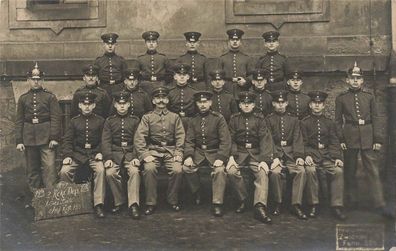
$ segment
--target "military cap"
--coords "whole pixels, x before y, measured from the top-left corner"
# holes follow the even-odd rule
[[[225,71],[221,69],[218,69],[211,71],[209,74],[212,80],[219,80],[223,79],[224,81],[225,77]]]
[[[163,87],[159,87],[155,89],[154,89],[152,93],[152,97],[165,96],[167,96],[169,92],[169,90],[167,88]]]
[[[227,30],[227,32],[226,32],[229,37],[229,39],[241,39],[244,34],[244,31],[243,31],[239,29],[229,29],[231,30]]]
[[[38,63],[36,62],[34,67],[35,68],[28,72],[27,73],[28,78],[36,79],[40,79],[44,76],[44,72],[41,71],[38,66]]]
[[[83,67],[82,71],[84,75],[88,75],[92,76],[100,74],[99,73],[99,67],[98,67],[95,65],[94,65],[91,64],[87,65]]]
[[[201,35],[201,33],[192,31],[188,32],[185,32],[184,35],[186,39],[186,41],[193,42],[197,42],[199,39]]]
[[[253,80],[260,80],[267,79],[269,76],[269,72],[267,70],[263,69],[254,69],[256,70],[252,70],[251,73]]]
[[[194,101],[204,101],[211,100],[213,95],[213,93],[209,91],[201,91],[194,93]]]
[[[280,34],[279,32],[275,31],[270,31],[263,33],[262,37],[264,38],[265,42],[272,42],[277,41]]]
[[[123,76],[125,79],[136,80],[134,79],[139,79],[141,75],[140,74],[140,70],[136,68],[131,68],[133,69],[128,69],[123,72]]]
[[[302,74],[296,70],[292,71],[287,74],[287,78],[290,79],[302,79]]]
[[[160,36],[160,34],[158,32],[154,31],[147,31],[142,34],[142,38],[145,40],[157,40]]]
[[[273,96],[273,101],[276,102],[286,102],[287,100],[287,91],[285,90],[278,90],[271,92],[271,94],[272,98]]]
[[[101,36],[101,40],[102,39],[104,43],[115,44],[117,39],[119,36],[118,34],[114,33],[106,33]]]
[[[326,99],[328,95],[327,93],[320,91],[312,91],[308,93],[308,95],[311,99],[311,101],[320,102],[324,102]]]
[[[182,63],[178,63],[173,66],[173,71],[174,73],[185,74],[189,74],[191,67],[189,65]]]
[[[79,103],[90,104],[95,103],[95,99],[97,96],[96,94],[88,92],[85,93],[79,97]]]
[[[116,92],[112,94],[113,97],[115,102],[120,103],[126,103],[128,102],[130,97],[130,93],[125,91],[118,91],[120,92]]]
[[[255,102],[256,94],[255,94],[252,92],[247,91],[243,91],[238,94],[239,102],[242,103],[242,102],[245,103],[253,103]]]
[[[363,72],[361,68],[359,67],[358,66],[356,61],[355,60],[354,67],[349,69],[348,70],[348,75],[353,77],[356,76],[363,76]]]

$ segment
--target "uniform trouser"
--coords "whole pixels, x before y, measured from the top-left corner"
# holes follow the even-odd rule
[[[380,179],[378,164],[378,159],[374,150],[370,149],[348,149],[344,152],[345,166],[345,193],[346,197],[349,202],[357,202],[357,180],[356,175],[357,165],[357,161],[359,150],[361,154],[362,163],[368,178],[368,186],[372,192],[373,203],[375,207],[381,207],[385,206],[385,201],[383,193],[382,185]]]
[[[292,194],[291,205],[301,205],[303,196],[305,183],[306,181],[306,177],[305,170],[303,165],[297,165],[291,161],[287,160],[282,164],[282,168],[286,167],[289,173],[293,177],[292,186]],[[270,190],[273,196],[274,202],[278,203],[282,203],[282,183],[283,185],[282,179],[286,176],[281,171],[280,167],[271,171],[269,176]]]
[[[102,161],[89,160],[89,167],[93,170],[94,174],[94,189],[93,193],[94,199],[94,206],[101,204],[104,204],[105,192],[105,172],[104,167]],[[77,169],[81,166],[73,160],[71,164],[63,165],[61,169],[59,174],[60,180],[66,182],[73,183],[75,173]]]
[[[55,162],[56,152],[54,149],[49,149],[48,145],[42,145],[38,146],[25,146],[26,170],[27,181],[31,191],[38,188],[45,187],[51,188],[56,184],[57,180],[57,171],[55,166]]]
[[[182,180],[182,163],[174,161],[174,156],[169,153],[163,153],[163,157],[154,157],[155,159],[151,162],[144,162],[143,180],[145,188],[146,196],[146,205],[157,205],[157,179],[158,167],[159,169],[163,163],[167,171],[169,176],[167,194],[167,202],[172,205],[178,204],[178,195],[180,187]]]
[[[315,164],[311,166],[306,165],[307,181],[307,204],[312,205],[318,204],[319,200],[319,185],[318,178],[313,176],[323,177],[325,179],[320,179],[320,183],[327,183],[327,178],[330,178],[330,191],[327,191],[327,189],[322,189],[323,193],[330,193],[330,205],[333,207],[342,207],[343,205],[344,182],[343,173],[343,169],[339,167],[336,167],[333,161],[325,160],[319,164]],[[322,188],[325,187],[327,188],[327,186],[322,186]]]
[[[114,205],[119,206],[126,203],[125,189],[121,172],[121,166],[115,163],[112,167],[106,169],[106,180],[109,185],[114,198]],[[139,167],[134,165],[129,161],[123,161],[123,167],[125,167],[127,171],[128,177],[127,186],[128,204],[128,208],[135,203],[139,205],[139,196],[140,180]]]
[[[265,206],[267,205],[268,193],[268,175],[263,169],[258,167],[259,163],[260,162],[250,161],[247,168],[249,168],[255,177],[254,182],[255,189],[254,194],[254,201],[253,205],[260,203]],[[241,174],[240,169],[245,167],[236,168],[233,166],[227,170],[227,175],[232,185],[237,193],[239,199],[242,201],[246,199],[248,195],[245,184],[244,180]]]
[[[226,185],[226,179],[225,166],[223,165],[218,167],[211,166],[212,170],[211,174],[212,184],[212,204],[223,204],[224,200],[224,196]],[[183,171],[185,175],[187,183],[193,193],[199,192],[200,188],[200,181],[199,176],[197,172],[199,168],[204,165],[197,166],[195,163],[191,166],[187,166],[183,165]]]

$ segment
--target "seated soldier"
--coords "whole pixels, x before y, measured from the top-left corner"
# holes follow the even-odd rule
[[[63,140],[63,164],[59,174],[61,181],[72,183],[74,179],[77,169],[90,167],[94,173],[94,189],[93,193],[94,197],[94,206],[97,217],[102,218],[104,217],[103,207],[105,195],[105,172],[103,164],[103,157],[101,151],[101,137],[104,120],[102,117],[93,113],[95,106],[95,99],[96,95],[92,93],[86,93],[84,96],[80,96],[78,105],[81,110],[81,114],[71,119],[69,127],[67,130]]]

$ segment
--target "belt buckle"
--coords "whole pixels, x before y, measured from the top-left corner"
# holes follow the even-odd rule
[[[270,78],[270,82],[274,82],[274,78]]]
[[[111,85],[115,84],[117,82],[114,80],[110,80],[109,83]]]
[[[87,143],[85,145],[85,149],[91,149],[91,144]]]
[[[161,146],[167,146],[167,142],[161,141]]]
[[[197,82],[198,78],[197,80],[197,77],[193,77],[192,80],[193,82]]]
[[[238,78],[237,77],[233,77],[232,80],[234,82],[238,82]]]
[[[208,149],[207,148],[207,145],[201,145],[201,149],[204,150]]]
[[[320,149],[324,149],[325,148],[324,144],[318,143],[318,148]]]
[[[185,112],[181,111],[180,113],[179,111],[179,115],[182,117],[185,117]]]
[[[128,142],[121,142],[121,146],[124,147],[128,146]]]
[[[281,146],[286,146],[287,145],[287,141],[281,141]]]
[[[252,147],[252,143],[246,143],[245,146],[246,149],[251,149]]]
[[[151,81],[157,81],[157,77],[155,76],[151,76]]]
[[[39,119],[37,118],[33,118],[32,121],[33,124],[38,124],[39,123]]]
[[[365,120],[361,119],[359,119],[358,122],[359,125],[365,125]]]

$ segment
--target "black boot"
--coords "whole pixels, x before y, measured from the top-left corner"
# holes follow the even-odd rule
[[[272,224],[272,220],[271,219],[268,215],[266,211],[266,207],[263,205],[259,203],[254,207],[254,218],[266,224]]]

